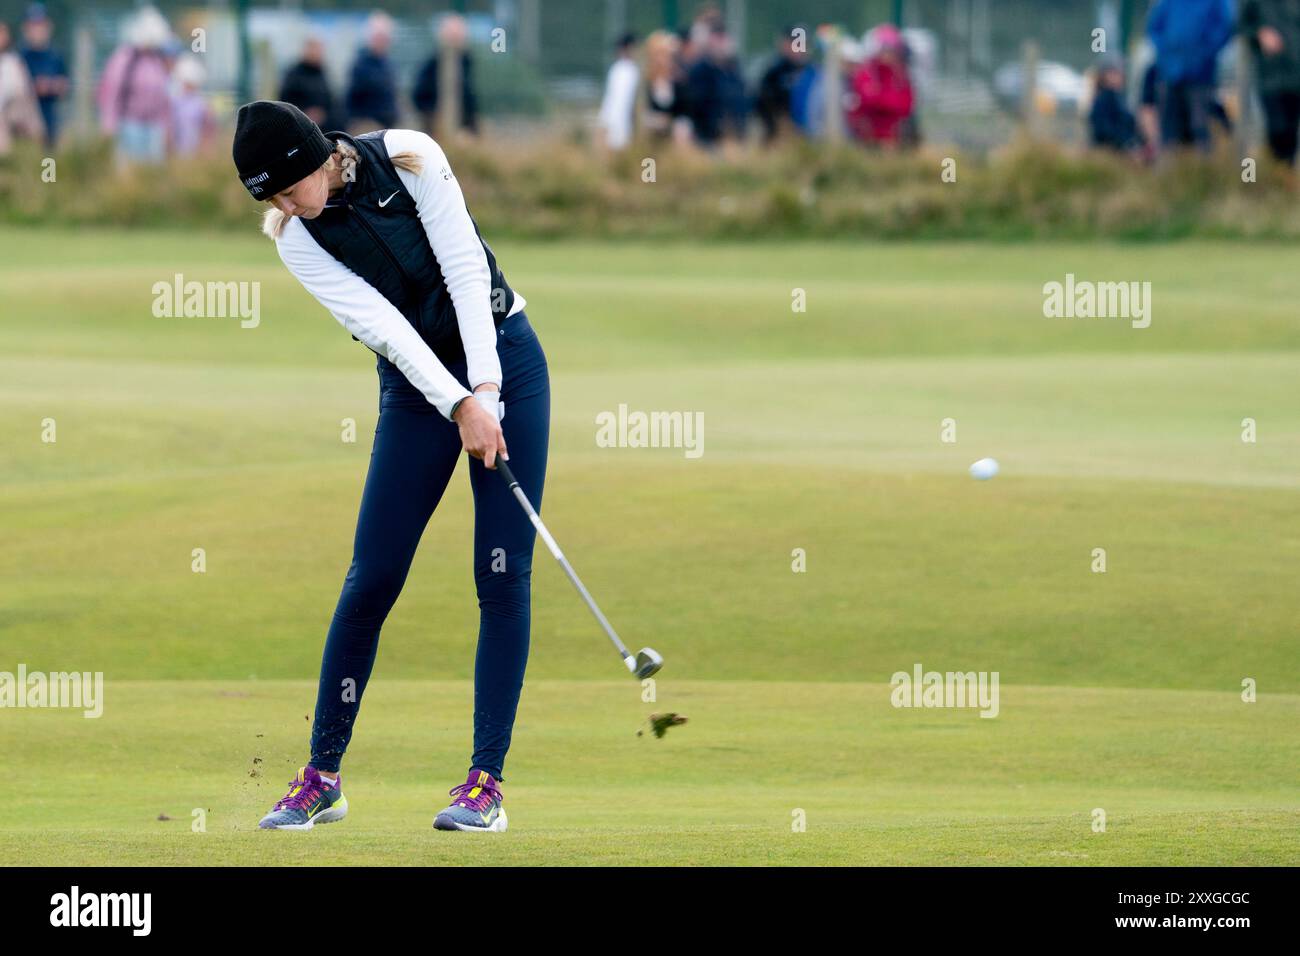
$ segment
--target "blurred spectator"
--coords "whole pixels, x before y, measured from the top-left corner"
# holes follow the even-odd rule
[[[697,42],[695,32],[689,28],[681,28],[676,31],[677,41],[677,58],[681,73],[684,77],[699,59],[703,48],[701,43]]]
[[[285,72],[279,94],[279,99],[298,107],[324,131],[342,130],[346,124],[335,108],[335,100],[324,67],[324,43],[320,37],[312,36],[305,42],[300,60]]]
[[[629,33],[622,36],[616,45],[616,57],[607,74],[604,94],[599,113],[599,123],[603,131],[605,144],[610,150],[620,151],[630,143],[633,136],[637,91],[640,73],[636,60],[636,37]]]
[[[689,28],[690,38],[698,49],[700,56],[707,49],[711,35],[716,31],[725,29],[725,16],[716,2],[705,2],[700,4]]]
[[[825,124],[824,65],[810,61],[796,76],[791,92],[790,105],[791,118],[798,130],[807,137],[815,139],[820,138],[824,133]]]
[[[892,24],[883,24],[873,29],[868,36],[869,46],[875,50],[850,76],[853,106],[848,115],[849,126],[855,135],[864,142],[892,146],[898,146],[903,138],[903,126],[913,112],[914,94],[906,63],[906,47],[901,33]]]
[[[706,147],[713,147],[727,134],[743,133],[743,125],[746,107],[743,82],[734,56],[734,44],[723,26],[715,25],[710,28],[704,48],[699,58],[690,69],[686,79],[688,108],[697,144]]]
[[[349,126],[357,133],[372,129],[393,127],[397,121],[397,100],[393,67],[388,55],[392,40],[393,24],[391,17],[381,11],[370,15],[366,28],[366,46],[359,52],[353,65],[346,100]]]
[[[692,70],[701,58],[703,47],[696,41],[695,34],[690,28],[682,28],[677,31],[678,42],[677,47],[677,70],[680,81],[678,101],[678,107],[687,120],[692,139],[694,132],[693,113],[690,102],[690,90],[688,79]]]
[[[54,26],[42,3],[32,3],[28,8],[22,27],[24,45],[22,53],[37,96],[45,128],[46,144],[52,147],[56,143],[58,131],[57,105],[59,100],[67,93],[69,85],[67,69],[62,56],[50,47]]]
[[[651,137],[661,141],[670,139],[679,143],[690,140],[690,123],[686,108],[686,95],[678,58],[680,41],[677,35],[668,31],[660,30],[650,34],[645,43],[647,109],[645,126]]]
[[[720,34],[715,34],[715,41],[720,45],[719,62],[723,75],[724,119],[724,135],[742,142],[746,137],[751,103],[739,60],[737,45],[734,36],[723,29]]]
[[[1207,152],[1211,144],[1209,124],[1214,101],[1214,86],[1217,56],[1233,34],[1234,24],[1230,0],[1158,0],[1148,19],[1147,32],[1156,50],[1162,138],[1166,145],[1193,145]]]
[[[805,68],[807,61],[806,47],[807,39],[807,29],[793,25],[785,28],[777,40],[777,52],[774,59],[764,72],[759,83],[756,104],[756,109],[763,128],[763,139],[765,143],[770,143],[792,125],[791,96],[799,73]]]
[[[1233,122],[1222,101],[1215,91],[1211,97],[1209,107],[1209,117],[1212,123],[1218,125],[1225,136],[1230,137],[1233,132]]]
[[[7,25],[0,20],[0,156],[9,155],[14,139],[41,139],[44,135],[44,125],[36,95],[24,61],[11,47],[11,35]]]
[[[1240,30],[1248,40],[1254,54],[1257,82],[1264,111],[1270,150],[1276,158],[1293,165],[1297,152],[1297,130],[1300,125],[1300,3],[1283,0],[1245,0],[1241,12]]]
[[[1143,141],[1144,158],[1149,162],[1156,158],[1161,140],[1159,112],[1159,76],[1157,66],[1153,61],[1143,73],[1137,117],[1138,128]]]
[[[132,162],[161,163],[165,157],[171,114],[169,90],[170,66],[163,51],[171,39],[171,31],[164,17],[154,7],[143,7],[136,12],[124,31],[125,40],[108,59],[97,92],[101,126],[105,133],[115,137],[119,163]]]
[[[180,156],[189,156],[206,150],[214,140],[216,123],[213,112],[202,90],[206,80],[206,73],[200,60],[191,54],[178,59],[173,69],[173,79],[176,88],[172,105],[171,139],[173,152]]]
[[[1129,110],[1125,101],[1125,75],[1122,63],[1117,58],[1108,58],[1101,63],[1096,76],[1096,89],[1089,115],[1090,140],[1094,146],[1125,152],[1135,149],[1141,142],[1135,117]]]
[[[460,127],[471,133],[478,133],[477,112],[477,102],[472,71],[472,58],[469,51],[468,28],[464,18],[452,13],[441,20],[438,30],[438,46],[419,72],[412,95],[416,109],[424,116],[426,127],[432,131],[439,100],[440,52],[448,49],[460,51],[461,108],[460,113]]]

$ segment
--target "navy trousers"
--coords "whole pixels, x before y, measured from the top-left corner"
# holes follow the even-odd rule
[[[353,556],[325,643],[311,743],[311,765],[321,771],[336,772],[348,744],[374,662],[382,624],[401,591],[423,531],[461,458],[467,459],[475,509],[474,570],[480,614],[475,670],[473,770],[485,770],[500,780],[520,696],[529,646],[531,569],[536,531],[500,476],[463,452],[456,424],[443,418],[395,365],[379,357],[380,412],[356,530]],[[509,317],[498,327],[497,349],[502,369],[505,412],[502,427],[514,476],[540,513],[547,457],[550,411],[549,375],[544,352],[524,312]],[[467,384],[464,360],[447,367],[463,384]]]

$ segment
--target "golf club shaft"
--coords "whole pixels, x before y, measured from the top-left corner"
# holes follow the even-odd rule
[[[532,524],[587,605],[621,656],[629,670],[635,672],[636,666],[634,657],[628,650],[577,575],[524,493],[505,460],[498,455],[494,464],[528,516]]]

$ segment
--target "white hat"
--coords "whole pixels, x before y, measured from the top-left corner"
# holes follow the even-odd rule
[[[170,28],[166,20],[158,10],[150,5],[139,10],[126,29],[126,38],[131,46],[144,49],[160,49],[167,45],[172,36]]]
[[[206,79],[206,71],[199,58],[191,55],[187,55],[178,59],[173,68],[173,76],[178,84],[196,87],[202,87]]]

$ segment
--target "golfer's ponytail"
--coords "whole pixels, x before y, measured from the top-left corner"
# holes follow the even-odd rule
[[[337,168],[341,170],[345,181],[355,181],[355,170],[361,159],[356,149],[346,142],[340,141],[335,144],[335,149],[325,163],[323,168],[332,169]],[[288,217],[279,209],[272,207],[264,214],[262,222],[262,233],[272,239],[278,239],[287,223]],[[389,157],[395,168],[405,170],[417,176],[423,174],[424,162],[419,153],[412,151],[403,151]]]

